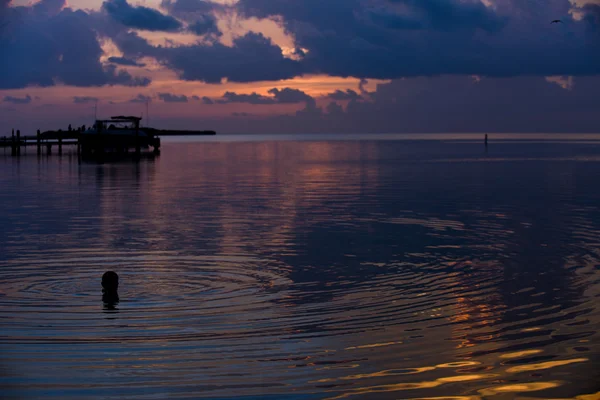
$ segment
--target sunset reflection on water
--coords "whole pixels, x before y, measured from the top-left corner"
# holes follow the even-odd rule
[[[9,396],[79,398],[144,398],[150,394],[177,398],[254,396],[258,398],[455,399],[519,398],[598,399],[600,256],[600,193],[595,184],[600,165],[589,158],[600,153],[600,147],[558,144],[549,153],[537,154],[533,144],[495,144],[489,163],[479,144],[449,141],[352,141],[283,141],[165,142],[161,157],[136,163],[78,164],[75,157],[1,158],[0,197],[4,205],[0,263],[0,346],[1,386]],[[99,278],[106,269],[120,273],[119,303],[115,310],[102,309]],[[518,161],[528,145],[530,161]]]

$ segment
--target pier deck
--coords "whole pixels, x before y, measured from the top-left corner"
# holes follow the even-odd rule
[[[41,154],[41,149],[45,147],[49,155],[53,146],[57,146],[60,155],[64,146],[77,146],[77,152],[86,155],[98,155],[106,152],[119,153],[126,153],[132,151],[138,154],[144,149],[153,148],[154,153],[158,153],[160,148],[160,136],[194,136],[215,135],[216,131],[170,130],[162,130],[151,128],[140,128],[136,125],[134,134],[117,134],[100,131],[96,133],[82,132],[82,130],[76,130],[56,131],[37,132],[36,136],[21,136],[20,131],[12,132],[11,136],[0,137],[0,148],[11,148],[11,155],[16,156],[20,155],[22,147],[37,146],[37,154]],[[139,125],[139,119],[132,117],[112,117],[114,118],[103,122],[111,122],[134,119]],[[143,134],[138,134],[139,130],[143,130]]]

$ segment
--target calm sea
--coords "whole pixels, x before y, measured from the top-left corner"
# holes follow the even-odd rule
[[[19,159],[0,149],[0,396],[4,399],[182,399],[186,398],[239,399],[598,399],[600,392],[600,135],[566,135],[492,136],[486,152],[481,135],[427,136],[364,135],[250,136],[222,136],[164,140],[161,156],[139,162],[79,163],[74,152],[37,157],[33,148]],[[109,269],[120,274],[119,302],[103,300],[99,279]]]

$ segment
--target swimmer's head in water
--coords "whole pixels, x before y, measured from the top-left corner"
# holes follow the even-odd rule
[[[103,274],[102,279],[102,286],[105,291],[117,292],[119,282],[118,281],[118,276],[115,272],[111,271],[108,271]]]

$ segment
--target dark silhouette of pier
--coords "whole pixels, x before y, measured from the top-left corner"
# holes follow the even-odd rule
[[[170,130],[162,130],[139,126],[141,118],[137,117],[117,116],[107,120],[97,120],[92,129],[87,130],[85,125],[75,128],[70,125],[66,131],[61,130],[40,132],[38,129],[35,135],[22,136],[20,130],[12,130],[11,136],[0,137],[0,148],[11,148],[11,156],[21,156],[21,150],[25,147],[36,147],[38,156],[44,152],[50,156],[53,147],[58,148],[58,154],[62,156],[63,146],[76,146],[78,155],[86,157],[102,158],[108,154],[119,155],[132,154],[139,157],[144,149],[152,149],[153,154],[159,154],[161,142],[159,137],[170,136],[186,136],[215,135],[216,131]],[[131,123],[131,128],[126,131],[116,127],[120,123]]]

